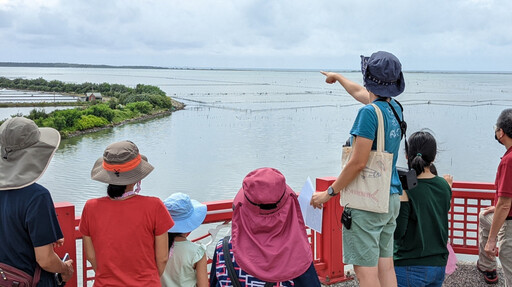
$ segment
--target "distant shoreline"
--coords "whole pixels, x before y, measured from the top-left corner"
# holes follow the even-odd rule
[[[29,62],[25,63],[21,62],[0,62],[0,67],[28,67],[51,68],[89,68],[112,69],[148,69],[167,70],[216,71],[237,71],[241,72],[252,71],[264,71],[287,72],[318,72],[325,69],[320,68],[316,69],[307,68],[303,69],[277,68],[241,68],[215,67],[217,68],[209,67],[172,67],[150,66],[126,65],[120,65],[86,64],[64,63],[49,63]],[[427,70],[423,71],[419,70],[404,70],[405,73],[425,73],[436,74],[434,73],[443,74],[512,74],[512,71],[453,71]],[[351,73],[360,72],[360,70],[346,69],[332,69],[329,71],[345,73]]]

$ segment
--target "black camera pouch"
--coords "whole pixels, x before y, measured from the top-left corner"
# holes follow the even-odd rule
[[[341,221],[343,225],[344,225],[346,229],[350,229],[351,228],[352,220],[351,211],[349,210],[345,207],[343,212],[342,214]]]

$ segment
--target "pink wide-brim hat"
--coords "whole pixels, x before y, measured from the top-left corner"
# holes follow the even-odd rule
[[[260,168],[251,172],[244,178],[242,187],[234,199],[234,208],[232,224],[232,244],[234,256],[237,263],[244,271],[262,280],[269,282],[274,282],[290,280],[302,275],[310,267],[313,258],[310,245],[306,233],[306,229],[296,194],[286,183],[285,178],[278,170],[271,168]]]

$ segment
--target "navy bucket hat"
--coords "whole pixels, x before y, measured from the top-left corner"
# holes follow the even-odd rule
[[[361,56],[361,70],[363,75],[364,85],[370,92],[381,97],[393,97],[397,96],[403,92],[405,88],[405,83],[402,71],[402,67],[400,62],[396,56],[388,52],[382,51],[374,52],[370,57]]]

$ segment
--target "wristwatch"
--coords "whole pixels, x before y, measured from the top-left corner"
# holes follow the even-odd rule
[[[327,190],[327,193],[331,196],[335,196],[336,194],[332,186],[329,186]]]

